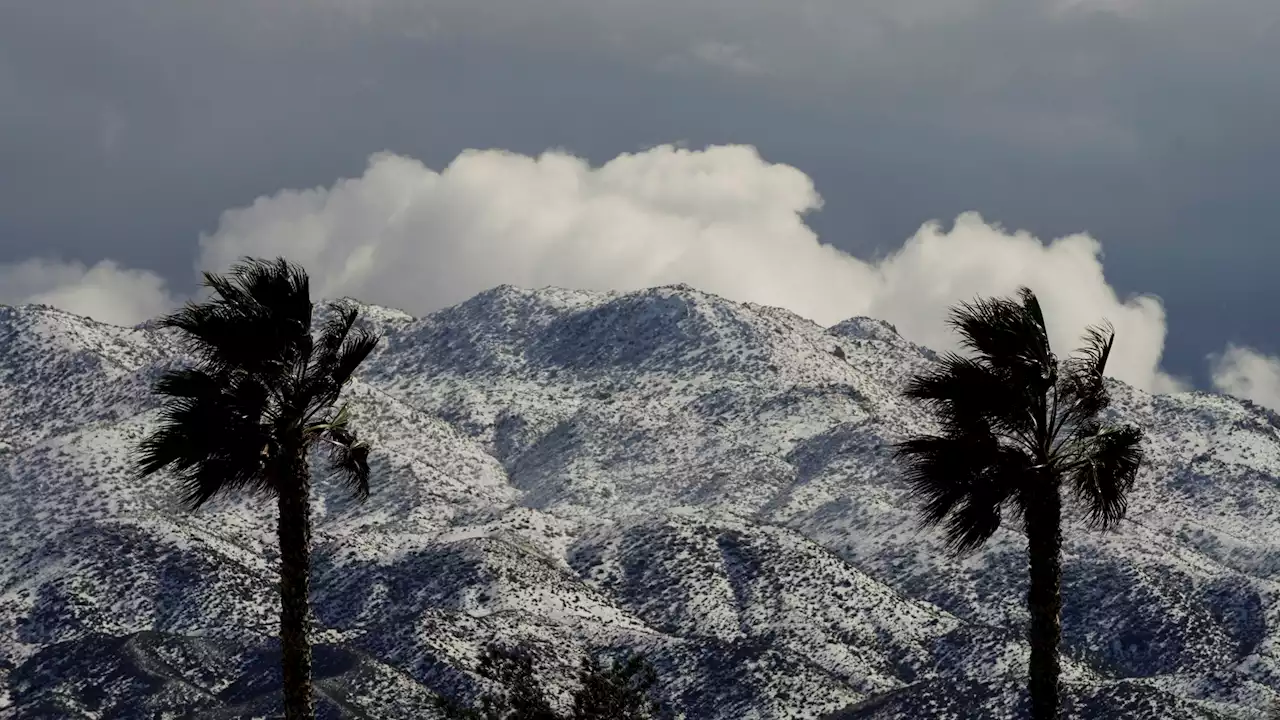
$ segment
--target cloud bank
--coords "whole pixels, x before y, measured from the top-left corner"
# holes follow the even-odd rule
[[[1250,348],[1229,344],[1223,352],[1210,357],[1212,382],[1216,391],[1247,399],[1275,410],[1280,410],[1280,358],[1266,355]]]
[[[223,269],[241,255],[286,255],[311,269],[317,292],[328,296],[349,295],[421,313],[455,303],[496,284],[625,290],[681,282],[736,300],[782,306],[825,325],[859,314],[895,322],[907,337],[936,348],[952,347],[955,338],[945,325],[946,310],[957,301],[1012,292],[1021,284],[1031,285],[1043,298],[1056,346],[1073,348],[1085,326],[1106,317],[1116,325],[1118,336],[1111,374],[1150,391],[1174,390],[1178,384],[1159,370],[1166,323],[1160,300],[1152,297],[1119,298],[1104,277],[1098,242],[1079,234],[1045,243],[1023,232],[1009,232],[975,214],[962,214],[949,230],[933,222],[922,227],[899,252],[878,262],[866,262],[820,242],[803,217],[823,204],[810,179],[795,167],[767,162],[750,146],[717,146],[697,151],[663,146],[620,156],[598,168],[561,151],[532,157],[498,151],[470,151],[437,173],[414,159],[386,153],[372,156],[364,175],[323,188],[282,192],[223,214],[216,232],[201,239],[201,266]]]
[[[75,261],[68,262],[45,259],[31,259],[20,263],[0,264],[0,303],[12,305],[31,304],[46,304],[103,322],[120,325],[133,325],[170,310],[178,300],[167,291],[165,280],[153,272],[122,268],[112,261],[104,260],[90,267]]]
[[[496,150],[464,152],[439,172],[409,157],[388,153],[372,155],[362,175],[308,190],[283,190],[222,214],[215,231],[200,238],[199,267],[221,272],[242,255],[286,256],[308,267],[317,296],[352,296],[424,315],[498,284],[626,290],[682,282],[732,299],[781,306],[826,325],[860,314],[889,320],[908,338],[938,349],[954,347],[955,337],[945,324],[947,309],[959,300],[1010,293],[1024,283],[1041,295],[1055,347],[1072,348],[1087,325],[1106,318],[1118,332],[1109,374],[1146,390],[1165,393],[1183,385],[1159,369],[1167,329],[1162,303],[1154,296],[1120,297],[1105,279],[1100,243],[1084,233],[1043,241],[1023,231],[1009,231],[973,212],[960,215],[949,228],[933,221],[922,226],[896,253],[876,261],[862,260],[821,242],[804,220],[823,203],[810,178],[795,167],[766,161],[751,146],[715,146],[699,151],[661,146],[622,155],[598,167],[565,152],[551,151],[534,157]],[[0,268],[2,302],[44,302],[106,321],[129,324],[155,315],[175,303],[158,276],[104,262],[92,267],[36,260]],[[1214,362],[1214,382],[1219,389],[1280,407],[1280,362],[1233,346]]]

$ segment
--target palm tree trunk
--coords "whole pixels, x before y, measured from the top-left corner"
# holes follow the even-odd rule
[[[305,455],[295,459],[295,466],[292,470],[294,481],[282,483],[278,501],[278,537],[280,549],[280,584],[281,606],[280,634],[285,720],[314,720],[314,709],[312,691],[312,656],[309,638],[309,582],[311,521],[309,511],[310,477]]]
[[[1030,619],[1029,641],[1030,645],[1029,684],[1033,720],[1057,720],[1059,707],[1059,647],[1061,635],[1060,615],[1061,605],[1060,585],[1061,581],[1061,503],[1058,480],[1046,481],[1047,487],[1035,501],[1025,519],[1028,544],[1030,578],[1028,596]]]

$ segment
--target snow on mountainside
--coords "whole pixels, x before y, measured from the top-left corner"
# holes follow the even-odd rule
[[[890,444],[931,424],[899,395],[903,381],[935,358],[880,321],[859,317],[825,329],[780,309],[733,303],[680,285],[625,294],[503,287],[421,319],[367,305],[364,316],[387,336],[347,393],[360,429],[376,446],[374,495],[361,506],[319,481],[313,595],[317,624],[317,685],[324,717],[429,718],[434,693],[476,693],[484,683],[470,672],[487,640],[531,641],[554,687],[566,693],[581,653],[640,648],[658,665],[669,702],[692,718],[1011,718],[1023,716],[1025,547],[1014,526],[969,558],[947,557],[933,532],[920,530],[890,457]],[[148,386],[161,369],[180,361],[169,336],[150,327],[118,328],[40,306],[0,309],[0,718],[266,717],[277,706],[273,510],[249,498],[226,499],[194,515],[178,509],[168,477],[135,480],[127,455],[156,417]],[[1094,534],[1073,519],[1064,551],[1064,674],[1071,718],[1261,718],[1280,698],[1280,416],[1246,402],[1205,394],[1151,396],[1116,383],[1116,415],[1147,430],[1150,460],[1120,531]]]

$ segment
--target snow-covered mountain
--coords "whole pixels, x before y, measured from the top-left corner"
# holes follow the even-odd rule
[[[318,624],[316,681],[326,717],[430,719],[433,694],[474,692],[484,686],[470,671],[488,639],[532,642],[552,686],[566,693],[581,653],[639,648],[658,665],[668,702],[691,718],[1010,718],[1023,717],[1025,545],[1015,526],[1001,531],[982,552],[960,559],[945,555],[934,532],[920,530],[890,455],[891,443],[930,426],[926,415],[899,397],[904,380],[935,357],[880,321],[858,317],[827,329],[779,309],[730,302],[681,285],[619,295],[503,286],[421,319],[368,305],[364,316],[387,336],[348,393],[359,429],[376,447],[374,495],[361,506],[319,482],[313,601]],[[265,717],[277,703],[273,506],[250,498],[225,500],[195,514],[179,509],[170,478],[133,479],[128,454],[157,416],[148,386],[160,370],[181,359],[161,330],[110,326],[45,307],[0,308],[0,718]],[[1116,384],[1117,415],[1146,429],[1150,459],[1121,530],[1103,535],[1070,521],[1064,559],[1066,690],[1071,718],[1262,718],[1280,697],[1280,416],[1247,402],[1203,393],[1156,397]]]

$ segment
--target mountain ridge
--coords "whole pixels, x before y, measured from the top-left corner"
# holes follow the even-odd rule
[[[425,717],[432,692],[473,693],[485,684],[471,672],[484,640],[530,641],[562,698],[581,652],[641,649],[655,659],[669,703],[698,718],[797,718],[1018,717],[1025,653],[1025,546],[1008,522],[981,552],[959,559],[942,554],[936,534],[920,529],[888,451],[893,441],[931,427],[929,417],[900,397],[902,382],[937,357],[877,319],[853,318],[826,329],[779,308],[732,302],[682,285],[609,293],[500,286],[420,319],[390,308],[362,304],[365,321],[387,337],[345,393],[360,431],[375,446],[374,495],[360,507],[317,480],[313,598],[326,670],[317,672],[325,717]],[[0,307],[0,520],[6,551],[0,562],[0,678],[8,698],[2,717],[158,716],[165,709],[213,718],[270,713],[274,554],[272,510],[247,498],[230,498],[199,514],[181,512],[165,477],[140,483],[127,472],[127,451],[155,418],[149,384],[162,369],[184,361],[169,335],[148,324],[119,329],[45,307]],[[1145,427],[1151,460],[1119,532],[1091,534],[1071,519],[1064,548],[1064,676],[1070,717],[1254,718],[1277,700],[1280,611],[1280,415],[1247,402],[1200,392],[1156,397],[1114,382],[1115,416]],[[94,672],[119,680],[95,690]],[[208,655],[211,671],[181,657]]]

